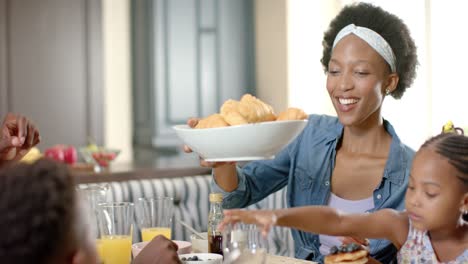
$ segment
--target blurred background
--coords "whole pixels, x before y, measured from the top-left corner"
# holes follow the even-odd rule
[[[355,1],[335,0],[75,0],[0,0],[0,118],[8,112],[21,113],[31,118],[40,129],[43,142],[38,146],[42,150],[56,144],[70,144],[78,147],[93,143],[122,150],[117,162],[145,165],[197,163],[195,156],[181,153],[181,144],[170,127],[185,123],[189,117],[201,117],[216,112],[225,99],[239,99],[242,94],[248,92],[271,104],[277,113],[290,106],[303,108],[307,113],[336,115],[325,89],[325,75],[320,63],[322,52],[321,40],[329,22],[343,6]],[[371,2],[399,16],[407,23],[418,47],[419,65],[416,81],[401,100],[388,99],[384,104],[384,117],[392,122],[403,141],[416,150],[426,138],[439,132],[446,121],[452,120],[456,126],[468,127],[466,101],[468,87],[465,81],[468,39],[465,33],[467,2],[462,0],[380,0]]]

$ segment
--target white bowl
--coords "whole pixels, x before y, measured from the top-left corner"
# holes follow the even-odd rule
[[[172,241],[178,245],[178,249],[177,253],[180,254],[187,254],[191,252],[192,250],[192,244],[190,243],[191,242],[174,240]],[[146,242],[142,242],[136,243],[132,245],[132,253],[133,257],[136,257],[141,251],[149,242],[147,240]]]
[[[195,235],[196,234],[191,234],[190,239],[191,237],[192,248],[192,252],[195,253],[207,253],[208,251],[208,239],[202,239]],[[207,232],[202,232],[204,233],[199,233],[205,237],[207,237]]]
[[[195,129],[191,128],[187,125],[177,125],[173,127],[177,134],[182,140],[187,145],[203,159],[210,162],[219,161],[244,161],[266,159],[272,159],[281,150],[285,147],[296,137],[297,137],[307,124],[307,120],[287,120],[285,121],[276,121],[256,123],[252,124],[205,129]]]
[[[223,258],[223,256],[219,254],[209,253],[193,253],[191,254],[185,254],[179,255],[179,259],[181,260],[183,264],[222,264]],[[190,257],[194,257],[192,256],[197,256],[199,260],[190,261],[188,260],[183,260],[184,258],[187,259]]]

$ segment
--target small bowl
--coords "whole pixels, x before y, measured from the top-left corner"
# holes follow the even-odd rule
[[[176,125],[173,128],[180,139],[202,158],[206,161],[212,162],[235,161],[245,161],[265,159],[272,159],[281,150],[297,137],[306,126],[308,122],[307,120],[286,120],[284,121],[278,121],[264,122],[242,125],[203,129],[196,129],[192,128],[187,125]]]
[[[99,147],[95,149],[89,149],[85,147],[83,147],[78,150],[86,163],[90,163],[99,165],[101,167],[109,167],[110,163],[115,160],[120,153],[120,150],[103,147]]]
[[[222,264],[223,260],[223,256],[219,254],[209,253],[193,253],[191,254],[185,254],[179,255],[179,259],[181,260],[183,264]],[[198,260],[192,260],[194,261],[187,260],[188,258],[198,256]]]
[[[201,239],[197,236],[195,234],[191,234],[190,239],[191,237],[192,248],[192,252],[195,253],[208,253],[208,239]],[[203,235],[201,236],[207,237],[207,232],[204,232],[199,234]]]
[[[188,254],[190,253],[192,249],[192,244],[190,243],[191,242],[174,240],[172,241],[178,245],[178,249],[177,253],[180,254]],[[147,240],[146,242],[142,242],[136,243],[132,245],[132,253],[133,257],[136,257],[141,251],[149,242]]]

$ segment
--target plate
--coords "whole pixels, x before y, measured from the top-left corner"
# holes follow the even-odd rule
[[[284,148],[300,134],[307,124],[308,120],[287,120],[283,121],[277,121],[265,122],[243,125],[204,129],[195,129],[191,128],[187,125],[176,125],[173,128],[180,139],[203,159],[210,162],[237,161],[245,161],[269,159],[274,158],[276,154]]]
[[[223,260],[223,256],[219,254],[209,253],[193,253],[191,254],[183,254],[179,255],[179,259],[181,260],[183,264],[222,264]],[[198,260],[194,260],[192,261],[187,259],[197,257]]]

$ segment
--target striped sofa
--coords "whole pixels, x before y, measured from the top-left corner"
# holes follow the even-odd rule
[[[172,238],[176,240],[182,240],[189,241],[191,232],[179,224],[177,220],[181,220],[191,225],[196,229],[200,231],[206,231],[207,225],[207,219],[209,208],[209,198],[211,175],[200,175],[198,176],[191,176],[171,178],[145,179],[132,180],[119,182],[109,182],[110,188],[108,195],[108,200],[118,202],[128,201],[133,202],[142,197],[146,197],[167,196],[174,197],[175,208],[174,213],[172,233]],[[290,256],[294,255],[293,241],[289,229],[285,228],[275,227],[270,234],[268,240],[268,249],[271,254]],[[261,209],[282,208],[286,207],[285,196],[285,188],[269,196],[263,200],[248,207],[254,209]],[[134,233],[134,242],[140,241],[139,231]]]

